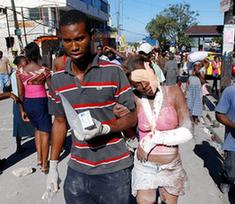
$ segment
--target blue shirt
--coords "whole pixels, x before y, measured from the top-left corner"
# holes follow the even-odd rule
[[[235,85],[234,85],[227,87],[223,92],[218,104],[215,109],[216,112],[221,113],[225,115],[233,122],[235,122],[235,96],[234,98],[235,92]],[[223,146],[224,150],[231,151],[235,151],[235,129],[227,127],[225,127],[225,139],[224,144]]]

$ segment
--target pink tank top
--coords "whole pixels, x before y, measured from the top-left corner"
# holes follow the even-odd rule
[[[24,97],[27,98],[36,98],[47,97],[45,86],[45,81],[50,75],[50,71],[48,68],[44,67],[41,68],[41,69],[34,72],[25,72],[22,68],[17,71],[17,73],[22,81],[24,86]],[[35,81],[44,81],[44,83],[42,84],[36,85],[32,83]]]
[[[168,104],[164,104],[166,105],[162,107],[158,117],[156,121],[156,129],[160,131],[172,130],[178,127],[178,120],[177,113],[175,109],[172,105]],[[140,140],[147,135],[150,131],[150,125],[144,111],[142,105],[139,109],[138,114],[138,122],[139,138]],[[151,154],[161,155],[174,154],[178,151],[178,148],[171,147],[163,145],[157,145],[151,152]]]

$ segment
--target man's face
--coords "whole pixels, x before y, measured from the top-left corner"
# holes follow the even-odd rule
[[[86,26],[84,22],[80,22],[75,24],[63,26],[60,28],[61,36],[64,48],[68,56],[70,56],[73,61],[76,61],[81,62],[85,60],[87,55],[91,54],[90,53],[90,49],[91,37],[87,31],[86,30]]]

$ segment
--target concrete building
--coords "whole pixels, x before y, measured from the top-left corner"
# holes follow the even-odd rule
[[[224,90],[227,86],[231,85],[233,77],[232,74],[232,66],[234,65],[235,59],[233,54],[234,50],[235,34],[235,0],[220,0],[220,9],[224,14],[224,20],[223,41],[223,61],[221,79],[220,87],[221,85],[221,90]]]
[[[108,37],[108,26],[110,6],[107,0],[14,0],[15,3],[18,23],[18,29],[15,29],[15,24],[16,24],[12,7],[11,1],[0,0],[0,50],[10,55],[12,48],[10,48],[12,45],[13,49],[20,50],[20,47],[24,47],[28,43],[38,39],[37,41],[42,47],[41,43],[46,40],[54,40],[57,33],[58,23],[59,17],[66,11],[72,9],[76,9],[81,11],[86,14],[90,17],[92,26],[102,33],[102,36],[100,33],[99,38],[102,38],[103,36]]]

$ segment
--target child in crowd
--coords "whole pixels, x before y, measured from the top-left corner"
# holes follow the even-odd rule
[[[199,117],[203,116],[202,115],[202,89],[201,82],[198,76],[199,71],[201,67],[201,62],[195,62],[193,65],[192,73],[187,82],[186,87],[186,98],[188,107],[191,114],[192,120],[195,124],[198,124],[199,122]]]

